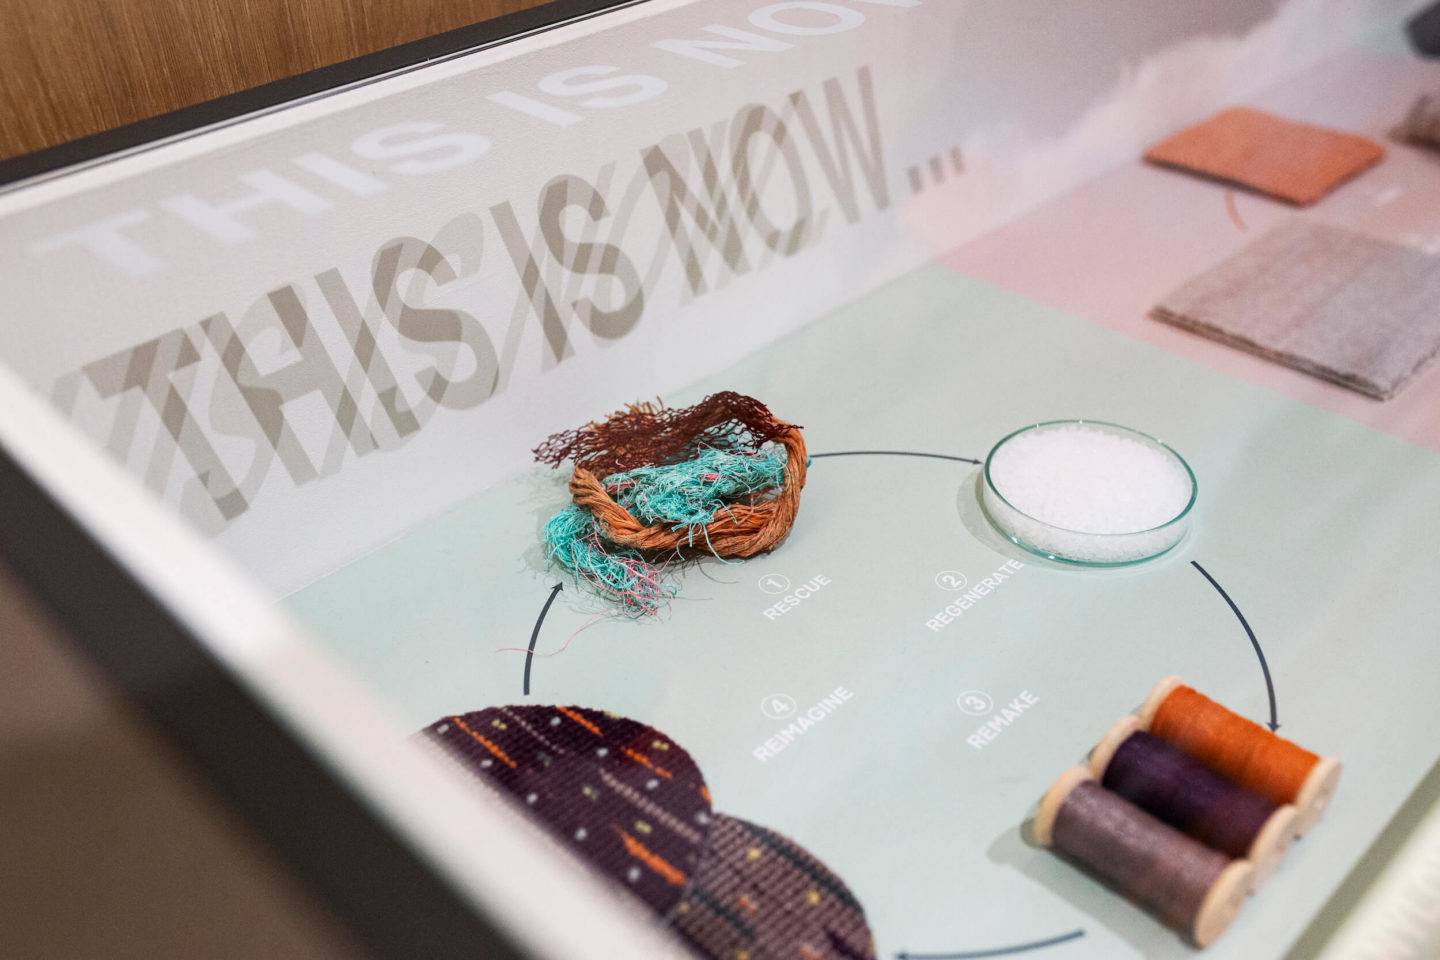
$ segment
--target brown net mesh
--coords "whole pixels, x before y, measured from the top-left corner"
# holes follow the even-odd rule
[[[689,408],[667,409],[658,404],[634,404],[606,419],[552,435],[533,451],[537,461],[557,466],[569,458],[577,466],[600,477],[635,468],[679,462],[693,457],[698,450],[710,446],[741,450],[756,450],[798,428],[777,419],[761,401],[732,391],[715,393]]]

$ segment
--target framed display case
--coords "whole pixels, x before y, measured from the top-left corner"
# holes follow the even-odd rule
[[[1433,149],[1393,132],[1440,86],[1440,67],[1408,48],[1402,0],[1222,0],[1200,6],[937,0],[558,2],[0,165],[0,555],[377,955],[721,959],[991,956],[1042,950],[1058,958],[1186,957],[1195,916],[1176,923],[1136,875],[1129,901],[1098,879],[1106,866],[1047,850],[1043,794],[1126,713],[1163,739],[1156,683],[1177,674],[1276,752],[1274,736],[1345,771],[1319,820],[1274,866],[1208,953],[1217,958],[1431,956],[1440,928],[1440,330],[1421,305],[1440,289],[1440,176]],[[637,519],[633,471],[702,463],[692,482],[750,471],[702,520]],[[1145,470],[1174,471],[1183,513]],[[598,424],[629,408],[622,443]],[[1206,761],[1251,793],[1249,774]],[[1318,815],[1314,795],[1277,799]]]

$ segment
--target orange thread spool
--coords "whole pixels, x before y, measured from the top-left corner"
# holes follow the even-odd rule
[[[1235,713],[1174,678],[1167,678],[1157,688],[1148,707],[1149,731],[1237,783],[1278,804],[1294,804],[1301,809],[1301,831],[1314,824],[1334,790],[1340,768],[1336,761],[1321,757]]]
[[[1293,803],[1319,757],[1218,704],[1188,686],[1175,688],[1161,705],[1152,721],[1151,733],[1169,742],[1214,769],[1277,804]]]

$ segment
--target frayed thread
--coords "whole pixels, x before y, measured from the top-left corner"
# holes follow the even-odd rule
[[[706,447],[691,459],[679,463],[636,468],[607,475],[602,482],[610,497],[644,525],[662,524],[685,535],[692,547],[697,536],[708,545],[707,524],[734,503],[756,503],[776,493],[784,482],[786,452],[776,446],[758,450]],[[548,557],[574,575],[577,582],[614,601],[626,612],[636,616],[655,615],[678,593],[678,587],[670,570],[672,563],[645,556],[639,551],[609,543],[600,524],[585,510],[573,504],[547,521],[544,535]]]

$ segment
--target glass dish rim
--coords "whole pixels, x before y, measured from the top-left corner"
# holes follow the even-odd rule
[[[1078,536],[1102,538],[1135,537],[1163,530],[1184,520],[1191,512],[1198,498],[1198,480],[1187,460],[1174,448],[1159,438],[1126,425],[1104,420],[1079,418],[1062,418],[1029,423],[1006,434],[992,446],[984,461],[982,471],[986,487],[1007,507],[1029,520],[1050,529]],[[1055,524],[1032,515],[1014,505],[996,486],[991,475],[991,465],[997,451],[1016,436],[1033,430],[1060,425],[1091,425],[1112,428],[1140,438],[1158,446],[1175,458],[1184,469],[1190,481],[1190,496],[1184,507],[1172,518],[1154,526],[1138,530],[1113,533],[1101,533],[1077,530]]]

